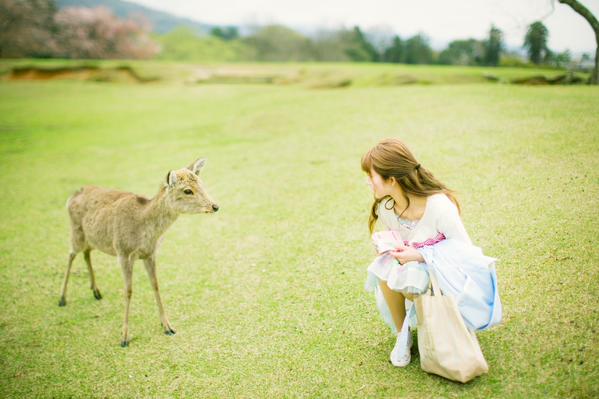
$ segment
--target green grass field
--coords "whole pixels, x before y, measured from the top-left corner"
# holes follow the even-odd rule
[[[449,84],[314,90],[299,86],[214,84],[189,86],[174,84],[122,85],[102,82],[0,82],[0,308],[0,397],[446,397],[450,398],[487,397],[591,397],[599,395],[599,253],[597,249],[599,190],[599,89],[592,87],[525,87],[490,84]],[[373,298],[363,288],[367,267],[374,255],[366,224],[372,196],[360,168],[360,156],[380,139],[390,135],[406,140],[420,162],[459,194],[466,228],[485,254],[499,258],[498,274],[504,310],[503,325],[478,335],[491,372],[463,386],[422,372],[417,355],[406,369],[392,368],[387,358],[395,340],[378,315]],[[158,275],[165,307],[177,336],[164,336],[149,282],[141,261],[135,265],[130,329],[133,339],[129,348],[119,347],[123,310],[123,280],[115,258],[94,251],[91,255],[103,300],[94,300],[82,255],[75,260],[65,307],[57,307],[68,254],[69,230],[65,201],[80,185],[93,184],[153,196],[169,170],[184,167],[201,155],[209,160],[202,178],[222,209],[215,215],[182,215],[166,234],[158,256]]]

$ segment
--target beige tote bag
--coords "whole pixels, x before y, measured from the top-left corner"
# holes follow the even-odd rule
[[[468,330],[458,309],[456,302],[452,297],[443,295],[439,288],[434,271],[429,271],[432,289],[414,298],[418,320],[417,329],[419,350],[421,367],[424,371],[442,376],[446,378],[464,383],[480,375],[488,372],[488,366],[479,346],[475,333]]]

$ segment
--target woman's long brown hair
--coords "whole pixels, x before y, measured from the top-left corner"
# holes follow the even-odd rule
[[[425,197],[437,193],[445,193],[457,207],[460,213],[461,209],[453,190],[448,189],[445,185],[435,178],[431,172],[419,164],[411,152],[403,142],[394,138],[389,138],[383,140],[373,147],[361,159],[361,169],[369,175],[372,169],[386,180],[394,177],[403,191],[407,205],[400,215],[409,207],[410,201],[406,193],[421,197]],[[372,234],[378,217],[377,210],[382,199],[374,199],[369,220],[369,229]]]

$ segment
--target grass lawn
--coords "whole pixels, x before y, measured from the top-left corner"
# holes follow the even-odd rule
[[[599,395],[599,253],[597,249],[599,196],[599,89],[592,87],[527,87],[487,84],[413,86],[310,90],[299,86],[213,84],[189,86],[170,84],[131,85],[57,81],[53,82],[0,82],[0,308],[0,397],[485,397],[590,397]],[[459,194],[466,228],[485,254],[499,258],[498,273],[505,317],[501,326],[478,335],[490,372],[464,386],[421,371],[417,355],[406,369],[395,369],[387,360],[395,339],[378,315],[373,297],[363,290],[367,266],[374,256],[366,224],[372,197],[360,167],[360,156],[380,139],[391,135],[405,140],[421,163]],[[201,155],[209,159],[202,178],[222,210],[212,215],[182,215],[166,234],[158,256],[158,275],[165,307],[177,336],[163,335],[149,281],[140,261],[135,265],[130,329],[133,339],[128,349],[118,346],[124,309],[122,275],[115,258],[96,252],[91,252],[102,300],[94,300],[82,255],[75,260],[65,307],[57,307],[68,254],[69,230],[65,201],[80,185],[93,184],[153,196],[169,170],[184,167]]]

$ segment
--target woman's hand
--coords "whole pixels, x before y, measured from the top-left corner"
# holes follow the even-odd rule
[[[395,250],[388,253],[394,257],[398,260],[400,264],[404,264],[411,261],[416,261],[421,263],[424,262],[424,258],[422,256],[415,248],[408,246],[400,246]]]

